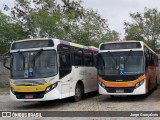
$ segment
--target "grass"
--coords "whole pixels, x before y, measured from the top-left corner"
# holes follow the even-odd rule
[[[9,88],[0,88],[0,92],[9,92]]]

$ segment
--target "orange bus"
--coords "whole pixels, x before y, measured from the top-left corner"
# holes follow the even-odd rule
[[[137,95],[149,93],[152,89],[157,87],[157,79],[158,73],[157,75],[158,58],[157,54],[149,47],[143,42],[141,41],[118,41],[116,42],[112,42],[104,43],[100,44],[99,48],[98,61],[98,79],[99,83],[98,88],[100,94],[110,95],[112,97],[115,95]]]

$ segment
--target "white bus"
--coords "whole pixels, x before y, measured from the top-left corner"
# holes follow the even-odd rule
[[[136,95],[145,94],[151,91],[152,89],[157,87],[157,79],[158,74],[156,68],[157,70],[158,62],[158,57],[155,52],[144,43],[139,41],[116,41],[114,42],[104,43],[100,44],[99,49],[98,60],[97,58],[98,64],[98,73],[99,89],[99,93],[102,94],[111,95],[109,96],[114,97],[114,95]]]
[[[20,101],[43,101],[50,100],[67,98],[72,96],[74,101],[79,101],[82,97],[84,93],[92,92],[97,90],[97,70],[95,66],[96,61],[95,57],[98,52],[98,49],[94,47],[85,46],[61,40],[55,39],[48,39],[50,38],[44,39],[41,38],[37,39],[30,39],[20,40],[12,43],[10,50],[11,59],[10,66],[4,65],[6,68],[10,69],[11,76],[10,81],[10,95],[13,100]]]

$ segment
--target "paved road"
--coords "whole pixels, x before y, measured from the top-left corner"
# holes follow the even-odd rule
[[[71,102],[70,99],[57,100],[45,102],[18,102],[10,100],[9,94],[0,94],[0,111],[160,111],[160,85],[157,90],[153,91],[150,95],[146,97],[142,96],[130,96],[122,97],[110,98],[110,96],[100,95],[99,95],[96,93],[86,94],[84,99],[79,102]],[[92,119],[96,119],[96,120],[98,119],[94,118]],[[159,118],[154,118],[157,119]]]
[[[110,96],[100,95],[99,95],[96,93],[86,94],[84,99],[79,102],[73,102],[69,99],[57,100],[45,102],[22,102],[12,101],[9,96],[9,94],[4,94],[6,95],[1,94],[0,97],[0,109],[1,111],[14,110],[38,110],[57,111],[111,111],[109,110],[114,111],[134,111],[139,110],[144,111],[148,110],[153,111],[160,111],[160,85],[157,90],[153,91],[148,97],[140,96],[132,96],[122,97],[110,98]]]

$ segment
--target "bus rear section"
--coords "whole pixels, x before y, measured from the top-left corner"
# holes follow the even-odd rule
[[[100,94],[115,95],[139,95],[148,93],[150,91],[157,86],[157,75],[156,71],[157,63],[157,56],[149,49],[144,50],[144,48],[143,43],[139,42],[139,44],[140,44],[138,48],[133,48],[132,50],[132,45],[129,44],[129,46],[126,50],[123,43],[127,44],[131,42],[122,42],[118,43],[118,49],[103,50],[101,49],[98,56],[98,76],[99,86],[98,84]]]

